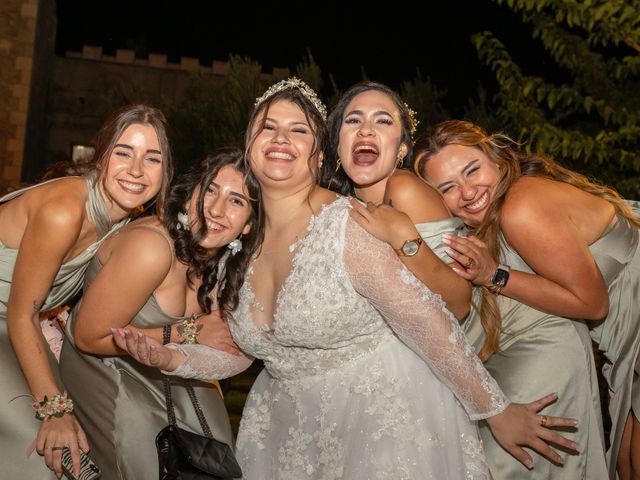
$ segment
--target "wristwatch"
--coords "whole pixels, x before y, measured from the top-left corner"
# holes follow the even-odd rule
[[[491,293],[498,294],[500,293],[501,289],[505,287],[509,279],[510,273],[510,266],[502,264],[499,264],[491,279],[491,284],[488,288]]]
[[[395,249],[396,253],[400,256],[408,256],[406,257],[414,256],[418,251],[423,241],[421,237],[416,237],[418,238],[410,239],[405,241],[400,249]]]

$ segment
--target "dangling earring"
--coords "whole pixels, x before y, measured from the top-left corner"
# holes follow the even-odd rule
[[[341,160],[339,156],[337,158],[336,168],[334,173],[337,173],[341,166]]]
[[[403,163],[404,157],[404,156],[400,150],[397,155],[397,168],[401,168]]]
[[[234,256],[241,251],[243,247],[242,242],[240,238],[236,238],[236,239],[230,242],[227,246],[227,248],[232,252],[230,253]]]
[[[189,218],[188,213],[184,212],[179,212],[177,215],[177,219],[178,223],[177,228],[183,230],[187,230],[189,227]]]
[[[319,160],[318,165],[318,170],[321,170],[323,165],[323,160],[321,160],[323,159]]]

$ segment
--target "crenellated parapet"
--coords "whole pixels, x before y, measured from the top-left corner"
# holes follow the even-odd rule
[[[67,58],[82,59],[92,61],[98,61],[126,65],[133,65],[137,66],[170,70],[180,70],[188,72],[207,73],[222,76],[226,76],[229,70],[229,61],[215,60],[209,65],[201,65],[199,58],[189,57],[181,57],[179,62],[169,62],[167,54],[157,53],[151,53],[145,58],[138,58],[133,50],[127,49],[117,49],[115,55],[107,55],[103,53],[103,48],[99,46],[84,45],[81,51],[67,51],[65,55]],[[266,77],[285,78],[289,75],[289,69],[274,67],[271,72],[262,72]]]

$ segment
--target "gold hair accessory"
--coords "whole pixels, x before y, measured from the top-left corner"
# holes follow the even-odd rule
[[[416,131],[419,121],[416,117],[416,112],[407,105],[407,103],[404,103],[407,113],[410,119],[410,128],[411,126],[410,134],[413,139],[413,137]]]
[[[177,332],[183,338],[182,344],[196,344],[198,335],[203,328],[203,324],[197,324],[196,321],[203,314],[194,314],[189,318],[184,320],[177,328]]]
[[[289,89],[297,89],[317,110],[325,121],[328,114],[324,105],[312,88],[308,86],[305,82],[296,77],[292,77],[281,81],[269,87],[261,97],[256,98],[254,109],[262,103],[277,93]]]

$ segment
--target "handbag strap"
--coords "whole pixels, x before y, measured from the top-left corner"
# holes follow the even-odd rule
[[[210,428],[202,411],[194,389],[191,380],[187,378],[186,383],[186,389],[201,427],[204,435],[208,438],[213,438]],[[171,385],[169,377],[167,375],[163,375],[163,384],[167,411],[167,415],[169,424],[175,426],[176,422],[175,413],[172,398]],[[163,346],[170,342],[171,329],[171,325],[165,325],[163,328]]]

